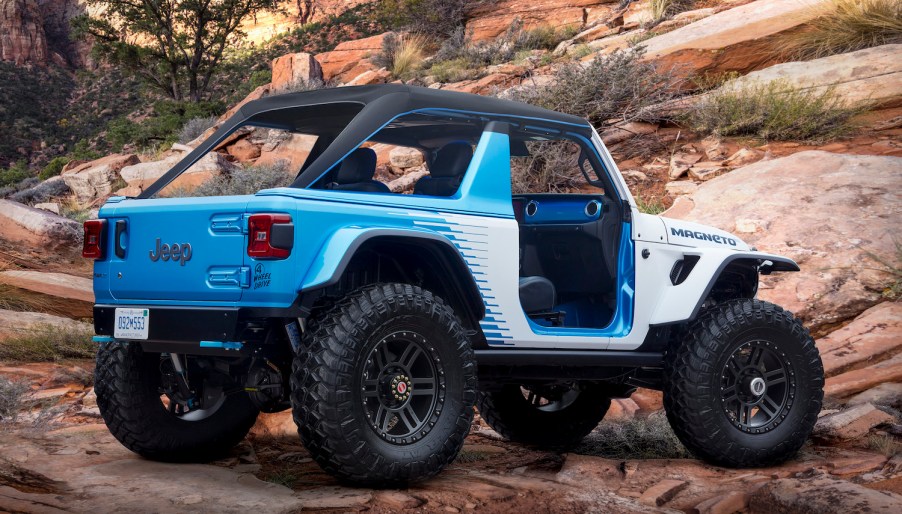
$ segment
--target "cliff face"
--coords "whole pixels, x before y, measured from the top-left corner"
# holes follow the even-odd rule
[[[282,0],[279,5],[279,10],[274,12],[263,12],[243,23],[242,28],[247,34],[246,40],[255,43],[259,43],[304,24],[324,20],[331,16],[338,15],[359,5],[373,2],[375,0]]]
[[[50,57],[46,36],[43,25],[43,18],[37,0],[0,0],[0,59],[13,62],[19,65],[30,62],[42,64],[47,63]]]
[[[42,65],[52,63],[70,67],[76,67],[85,64],[90,49],[87,44],[73,41],[69,33],[69,23],[72,18],[84,12],[84,7],[79,0],[0,0],[0,60],[12,62],[18,65],[29,63]]]

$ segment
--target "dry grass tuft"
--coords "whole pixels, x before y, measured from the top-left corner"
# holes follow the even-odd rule
[[[850,119],[864,109],[846,107],[843,98],[832,88],[820,91],[800,89],[783,80],[747,84],[737,87],[726,86],[709,94],[687,115],[686,120],[694,131],[703,134],[714,134],[720,136],[749,136],[769,140],[820,142],[827,141],[848,133],[851,129]]]
[[[0,360],[14,361],[35,362],[57,361],[65,359],[94,359],[96,352],[96,345],[92,342],[93,330],[91,326],[65,328],[48,325],[36,327],[28,332],[12,338],[0,341]]]
[[[792,59],[805,60],[839,54],[881,45],[902,42],[902,0],[831,0],[822,10],[817,18],[809,22],[807,30],[789,35],[782,53]]]

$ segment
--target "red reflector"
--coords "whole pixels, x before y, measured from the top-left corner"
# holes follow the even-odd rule
[[[82,256],[85,258],[100,260],[104,258],[104,240],[106,225],[106,220],[88,220],[84,222],[84,236]]]
[[[291,250],[286,248],[280,248],[272,246],[272,231],[274,225],[286,224],[290,224],[292,220],[290,216],[286,214],[254,214],[249,217],[248,222],[249,235],[247,253],[250,257],[261,259],[283,259],[290,255]]]

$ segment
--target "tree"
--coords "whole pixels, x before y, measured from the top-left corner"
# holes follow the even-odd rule
[[[105,60],[122,65],[143,78],[151,85],[175,100],[201,101],[228,47],[238,42],[245,35],[240,27],[243,20],[265,10],[276,10],[277,0],[88,0],[89,4],[98,8],[94,15],[88,14],[73,19],[75,34],[84,39],[93,39],[95,52]]]

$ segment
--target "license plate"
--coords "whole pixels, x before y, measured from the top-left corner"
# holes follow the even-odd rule
[[[115,315],[114,338],[119,339],[145,340],[148,338],[149,320],[149,310],[138,308],[115,308]]]

